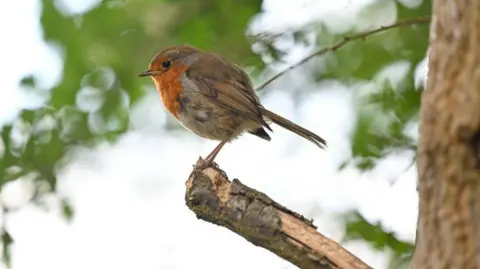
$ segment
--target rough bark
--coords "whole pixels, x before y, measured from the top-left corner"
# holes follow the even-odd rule
[[[416,250],[411,268],[434,269],[467,269],[480,268],[480,167],[479,156],[480,124],[480,1],[458,0],[435,0],[433,8],[434,14],[431,27],[431,48],[429,58],[429,70],[427,88],[422,97],[418,167],[419,175],[419,191],[420,203]]]
[[[229,181],[225,173],[217,167],[202,170],[195,168],[186,183],[187,188],[185,198],[188,207],[202,220],[225,227],[236,233],[255,245],[269,250],[282,258],[303,269],[366,269],[371,268],[366,264],[335,242],[319,233],[311,221],[277,203],[266,195],[244,185],[238,180]],[[204,160],[199,159],[198,168]]]

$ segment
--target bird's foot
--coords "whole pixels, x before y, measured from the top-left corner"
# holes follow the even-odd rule
[[[202,157],[199,157],[199,158],[194,166],[194,170],[203,170],[209,167],[215,168],[217,169],[219,168],[217,164],[210,159],[206,159],[205,161]]]
[[[202,171],[207,168],[212,168],[216,170],[228,181],[228,177],[226,173],[222,170],[220,168],[217,163],[214,162],[210,160],[206,160],[201,157],[199,157],[196,164],[195,163],[194,168],[189,177],[189,180],[188,180],[184,183],[187,185],[190,179],[191,179],[194,173]]]
[[[205,160],[201,157],[199,157],[195,165],[193,165],[193,170],[190,175],[188,180],[185,183],[187,184],[190,179],[194,173],[202,171],[207,168],[209,167],[218,168],[218,165],[215,163],[211,161],[207,160]]]

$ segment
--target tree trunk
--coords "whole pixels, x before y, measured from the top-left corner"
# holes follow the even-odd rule
[[[420,198],[417,243],[412,268],[417,269],[461,269],[480,268],[480,163],[479,159],[480,129],[480,1],[458,0],[434,0],[430,39],[431,43],[427,88],[422,97],[418,168],[419,172],[419,194]]]

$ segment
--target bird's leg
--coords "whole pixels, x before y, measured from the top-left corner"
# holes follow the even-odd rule
[[[204,161],[199,163],[198,161],[196,165],[195,164],[195,169],[199,169],[202,170],[208,167],[212,167],[215,158],[226,143],[230,141],[233,137],[233,134],[232,134],[220,142],[213,150],[204,160]],[[202,158],[199,158],[199,160],[200,162]]]
[[[199,158],[199,160],[195,166],[195,170],[200,169],[198,170],[202,170],[208,167],[210,167],[215,163],[213,162],[215,158],[224,145],[229,141],[229,139],[225,139],[224,141],[223,139],[203,161],[202,158]]]
[[[218,154],[219,152],[222,148],[229,140],[230,139],[225,139],[220,142],[218,146],[216,146],[210,154],[206,157],[205,161],[206,161],[205,165],[206,167],[210,167],[212,165],[215,158]]]
[[[192,175],[196,171],[202,170],[212,166],[214,163],[213,161],[219,152],[222,148],[230,139],[225,139],[220,142],[213,150],[204,160],[200,157],[194,167],[194,170],[192,171]],[[224,171],[220,170],[219,168],[214,166],[215,169],[220,172],[225,179],[229,179],[228,178]],[[191,175],[190,174],[189,179],[185,184],[187,184],[191,177]]]

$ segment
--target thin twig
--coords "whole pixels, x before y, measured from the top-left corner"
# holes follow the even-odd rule
[[[387,26],[382,26],[376,29],[362,32],[354,35],[343,37],[343,39],[332,45],[323,48],[308,56],[297,63],[291,66],[280,72],[259,86],[255,91],[260,91],[275,80],[289,71],[294,69],[307,62],[313,58],[320,55],[324,54],[330,51],[332,52],[338,49],[347,43],[354,40],[366,38],[368,36],[385,31],[391,29],[400,27],[426,23],[430,21],[430,17],[429,16],[425,17],[420,17],[412,19],[402,20]]]

